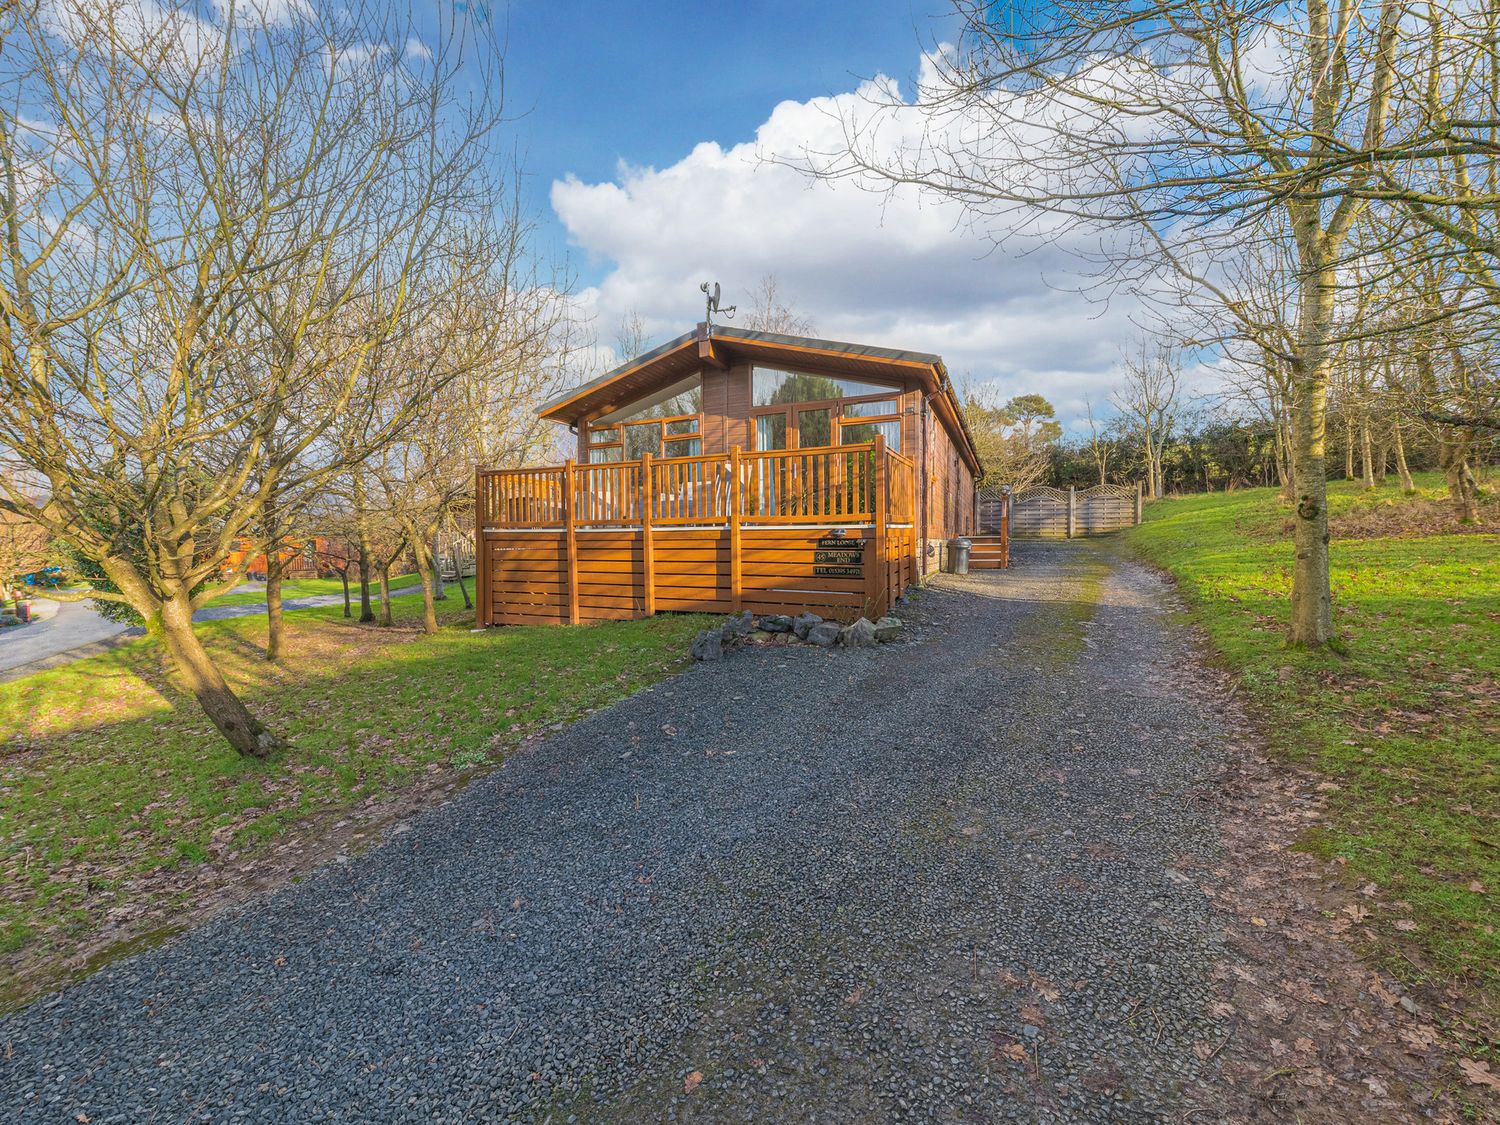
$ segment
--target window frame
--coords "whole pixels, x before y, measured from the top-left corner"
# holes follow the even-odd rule
[[[787,417],[787,450],[822,447],[802,445],[798,415],[801,411],[823,409],[830,410],[830,428],[835,448],[847,444],[843,439],[844,426],[890,422],[897,422],[897,434],[901,435],[904,416],[902,401],[907,392],[903,387],[893,387],[878,394],[845,397],[751,408],[749,418],[750,432],[754,443],[759,418],[768,415],[782,414]],[[845,405],[893,401],[896,407],[896,412],[877,415],[844,415]],[[894,448],[899,451],[900,438]],[[753,367],[749,376],[753,380]]]
[[[588,463],[593,463],[592,454],[595,449],[617,449],[621,451],[620,461],[639,459],[625,457],[627,442],[625,428],[644,428],[655,426],[657,430],[657,452],[652,456],[661,459],[668,459],[675,456],[701,456],[702,440],[702,413],[641,420],[636,422],[614,422],[598,428],[603,432],[613,431],[614,436],[611,440],[595,441],[595,427],[590,423],[585,425],[584,460]],[[699,441],[700,454],[666,454],[669,443],[693,441]],[[667,434],[667,424],[689,422],[693,428],[689,431]]]

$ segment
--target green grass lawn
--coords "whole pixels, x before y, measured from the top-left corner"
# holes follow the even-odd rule
[[[1500,984],[1500,573],[1500,536],[1457,526],[1446,511],[1440,479],[1425,476],[1415,497],[1403,497],[1393,482],[1367,495],[1356,482],[1331,484],[1332,580],[1337,629],[1347,652],[1314,654],[1287,649],[1283,630],[1291,581],[1290,512],[1271,489],[1173,499],[1147,507],[1143,525],[1126,533],[1127,545],[1174,575],[1200,624],[1250,697],[1277,752],[1327,775],[1339,788],[1330,792],[1330,818],[1302,842],[1319,856],[1341,857],[1354,879],[1378,882],[1393,907],[1372,918],[1373,952],[1391,971],[1411,977],[1414,962],[1438,976],[1467,976],[1491,987]],[[1489,502],[1485,527],[1500,527],[1500,506]]]
[[[323,595],[343,596],[343,582],[339,577],[322,578],[284,580],[282,596],[284,600]],[[211,606],[229,606],[263,604],[265,597],[263,589],[254,592],[225,594],[213,599],[207,604]],[[420,576],[413,573],[392,578],[391,587],[393,591],[420,584]],[[357,606],[359,597],[358,582],[351,575],[350,594],[352,603]],[[377,582],[372,582],[371,589],[372,602],[378,601],[379,589]],[[468,581],[472,594],[472,579]]]
[[[396,629],[346,622],[340,606],[304,611],[288,619],[288,658],[281,669],[264,663],[265,618],[242,618],[199,626],[206,642],[258,715],[292,741],[292,749],[267,763],[242,759],[229,750],[190,699],[180,696],[163,675],[160,648],[149,639],[12,683],[0,695],[0,955],[0,969],[60,956],[104,926],[183,886],[186,868],[254,855],[269,841],[311,831],[341,810],[459,770],[499,760],[525,737],[555,728],[680,669],[701,618],[669,615],[642,621],[564,628],[506,628],[471,634],[472,614],[451,608],[438,635],[419,633],[420,600],[396,601]]]

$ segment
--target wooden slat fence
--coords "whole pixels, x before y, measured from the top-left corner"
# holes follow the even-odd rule
[[[1099,485],[1080,490],[1072,488],[1064,490],[1043,486],[1033,486],[1017,491],[1011,498],[1011,532],[1017,537],[1070,538],[1110,533],[1141,522],[1141,489],[1137,486]]]
[[[479,624],[569,623],[648,616],[660,610],[790,612],[811,609],[831,618],[877,617],[915,580],[917,539],[912,517],[916,485],[912,461],[875,443],[817,449],[660,459],[541,469],[480,471],[476,484],[476,541],[480,544]]]

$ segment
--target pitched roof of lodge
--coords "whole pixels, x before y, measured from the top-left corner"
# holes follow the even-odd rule
[[[565,392],[543,405],[538,412],[542,417],[569,424],[621,407],[662,383],[690,376],[705,364],[723,367],[733,358],[793,365],[800,358],[815,357],[821,368],[851,376],[889,374],[894,366],[921,384],[964,458],[977,474],[980,470],[976,449],[963,418],[961,406],[940,355],[715,325],[710,337],[701,323],[697,328],[632,359],[593,380]]]

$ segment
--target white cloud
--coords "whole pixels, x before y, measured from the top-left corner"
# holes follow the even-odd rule
[[[959,207],[903,187],[888,194],[871,194],[850,181],[815,181],[775,160],[795,161],[805,151],[833,151],[843,143],[842,119],[862,109],[859,91],[835,97],[779,104],[759,128],[754,142],[727,147],[705,140],[675,164],[662,169],[621,166],[613,182],[589,184],[570,177],[552,184],[551,203],[575,244],[609,269],[601,283],[581,295],[606,343],[624,314],[636,309],[654,343],[681,333],[703,316],[698,282],[715,279],[724,284],[725,303],[747,302],[760,277],[770,273],[823,337],[938,352],[957,380],[992,384],[1001,395],[1033,391],[1046,395],[1070,424],[1082,419],[1085,396],[1094,401],[1096,416],[1107,399],[1120,344],[1131,337],[1134,302],[1120,298],[1105,306],[1080,294],[1080,252],[1090,249],[1086,236],[1060,234],[1050,223],[1031,240],[994,247],[970,227]],[[915,109],[883,115],[877,143],[891,149],[915,138],[923,123]]]

